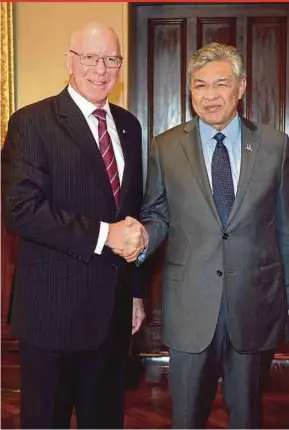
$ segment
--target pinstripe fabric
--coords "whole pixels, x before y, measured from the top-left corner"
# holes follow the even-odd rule
[[[101,256],[94,254],[101,220],[109,223],[119,221],[129,215],[137,218],[140,210],[142,195],[141,130],[138,120],[133,115],[119,107],[111,105],[111,111],[118,130],[125,160],[125,167],[120,195],[120,207],[116,208],[104,164],[91,132],[82,114],[65,89],[58,95],[19,110],[10,119],[7,138],[2,153],[2,188],[7,229],[21,237],[19,256],[15,277],[15,288],[12,317],[13,333],[21,341],[53,349],[73,350],[96,349],[105,337],[112,318],[117,293],[121,284],[126,284],[123,293],[126,297],[124,306],[131,307],[132,289],[134,296],[141,296],[141,291],[136,269],[105,247]]]

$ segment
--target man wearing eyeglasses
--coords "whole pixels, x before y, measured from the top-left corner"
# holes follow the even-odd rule
[[[137,119],[129,112],[108,102],[108,96],[116,85],[122,62],[119,41],[115,32],[104,24],[91,23],[72,34],[70,49],[64,56],[71,83],[60,94],[19,110],[10,119],[8,132],[2,155],[3,194],[7,225],[10,231],[20,236],[21,242],[15,277],[12,320],[13,332],[20,342],[21,374],[21,428],[69,428],[72,409],[75,407],[78,428],[123,428],[124,368],[131,334],[138,330],[144,318],[141,287],[136,266],[131,263],[147,244],[145,230],[137,220],[142,202],[141,128]]]

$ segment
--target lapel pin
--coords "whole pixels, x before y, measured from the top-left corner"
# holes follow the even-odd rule
[[[122,129],[122,134],[126,134],[128,132],[124,129]]]
[[[250,144],[247,144],[245,148],[247,150],[252,152],[252,148]]]

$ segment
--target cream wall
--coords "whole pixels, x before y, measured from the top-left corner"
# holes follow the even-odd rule
[[[113,27],[120,37],[124,58],[120,79],[120,83],[110,98],[114,102],[118,103],[127,108],[128,71],[128,3],[122,2],[52,2],[17,2],[15,6],[15,79],[16,109],[25,105],[60,92],[66,83],[67,77],[63,62],[63,54],[68,48],[70,33],[79,26],[90,21],[103,21]]]

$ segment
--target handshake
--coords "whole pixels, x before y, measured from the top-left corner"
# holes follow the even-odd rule
[[[123,257],[126,261],[130,263],[135,261],[141,252],[148,246],[149,238],[148,234],[146,230],[142,224],[135,219],[131,217],[127,217],[120,222],[109,224],[109,229],[108,236],[106,241],[106,245],[111,248],[114,253]]]

